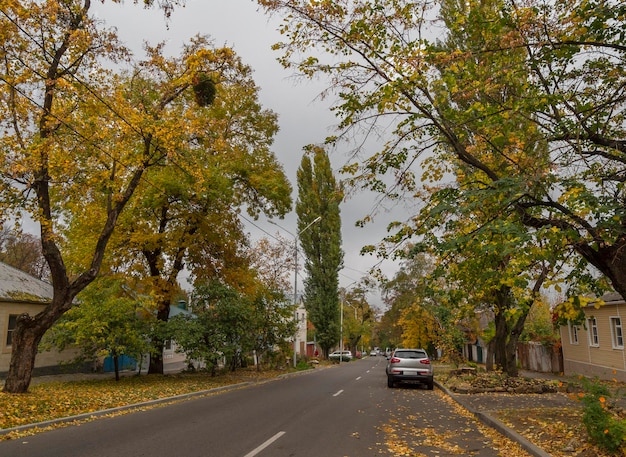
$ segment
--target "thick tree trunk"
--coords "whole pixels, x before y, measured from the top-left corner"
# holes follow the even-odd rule
[[[521,305],[521,315],[520,315],[510,331],[509,337],[506,344],[506,349],[507,365],[505,370],[508,376],[515,377],[519,376],[519,371],[517,361],[517,345],[525,324],[527,318],[533,303],[532,301]]]
[[[354,357],[355,355],[355,358],[358,351],[358,345],[362,337],[360,334],[359,336],[358,336],[350,341],[350,348],[352,351]]]
[[[519,373],[518,372],[517,359],[516,355],[517,351],[517,343],[519,339],[519,335],[511,334],[508,339],[505,350],[506,354],[505,365],[503,369],[506,374],[511,377],[517,377]]]
[[[486,369],[488,371],[493,371],[494,369],[495,353],[495,338],[488,343],[487,347],[488,351],[487,350]]]
[[[148,374],[164,374],[163,350],[165,341],[161,336],[155,336],[153,339],[153,349],[151,353]],[[168,322],[170,307],[169,301],[160,304],[157,314],[157,320],[164,323]]]
[[[47,329],[37,325],[27,325],[31,318],[27,315],[22,315],[18,317],[18,321],[12,336],[12,350],[9,370],[3,391],[9,393],[27,393],[32,377],[39,343],[43,335]]]
[[[626,236],[622,236],[611,245],[598,248],[586,245],[577,250],[587,260],[596,267],[609,278],[613,287],[622,297],[626,299]]]
[[[163,343],[164,343],[162,339],[152,341],[154,342],[154,348],[152,354],[151,352],[148,374],[164,374],[163,353]]]
[[[505,371],[507,364],[506,344],[508,337],[508,331],[506,317],[502,308],[498,305],[494,319],[495,327],[495,335],[493,341],[493,355],[496,368]]]

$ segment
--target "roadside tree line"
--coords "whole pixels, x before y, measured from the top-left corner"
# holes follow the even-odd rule
[[[355,1],[311,2],[300,0],[258,0],[268,11],[283,16],[283,41],[275,45],[284,66],[308,77],[329,77],[328,91],[337,94],[336,112],[340,121],[340,132],[327,142],[343,148],[350,132],[376,136],[382,145],[372,154],[369,142],[361,142],[350,151],[351,161],[344,168],[352,185],[381,193],[387,200],[407,202],[406,218],[389,224],[389,234],[379,246],[365,246],[364,251],[412,259],[425,252],[435,261],[433,269],[427,274],[434,302],[453,311],[490,309],[493,313],[495,365],[512,375],[517,373],[514,350],[533,305],[541,301],[541,292],[550,289],[565,296],[563,309],[575,315],[584,295],[601,293],[610,288],[626,296],[626,257],[625,155],[626,51],[626,5],[616,0],[556,0],[552,2],[504,0],[472,1]]]
[[[263,297],[260,282],[250,265],[249,249],[238,213],[245,210],[251,215],[282,216],[291,209],[291,186],[270,148],[278,128],[276,114],[261,107],[251,69],[228,47],[215,47],[208,37],[196,36],[175,56],[168,55],[164,44],[146,45],[140,61],[118,40],[115,32],[93,16],[91,1],[4,1],[0,10],[0,47],[3,77],[0,82],[0,171],[0,212],[12,220],[32,219],[40,229],[41,246],[54,292],[52,301],[39,315],[19,315],[12,337],[13,350],[4,392],[17,393],[28,390],[38,346],[45,332],[81,300],[81,295],[100,275],[113,277],[141,296],[149,296],[158,320],[166,322],[171,301],[180,291],[179,276],[185,268],[193,281],[224,284],[255,297]],[[154,338],[150,371],[163,372],[162,340]],[[155,1],[167,16],[179,2]]]

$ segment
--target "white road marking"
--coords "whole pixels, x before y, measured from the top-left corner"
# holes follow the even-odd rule
[[[253,457],[259,454],[259,453],[285,434],[287,432],[281,431],[276,434],[272,437],[256,448],[244,456],[245,457]]]
[[[361,378],[361,376],[360,376],[356,378],[356,380],[360,380]]]
[[[339,396],[342,392],[343,394],[343,388],[341,391],[340,389],[337,393],[333,394],[334,397]]]

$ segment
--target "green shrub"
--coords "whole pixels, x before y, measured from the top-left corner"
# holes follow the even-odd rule
[[[302,358],[299,358],[296,365],[296,370],[299,371],[311,369],[311,367],[308,363],[306,359]]]
[[[611,393],[608,387],[596,381],[590,381],[586,379],[582,379],[582,383],[585,390],[584,393],[579,394],[579,399],[584,404],[582,420],[592,443],[614,455],[626,455],[626,420],[622,419],[615,413],[610,401]]]

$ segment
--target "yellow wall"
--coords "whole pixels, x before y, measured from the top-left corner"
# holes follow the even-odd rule
[[[597,323],[599,347],[590,346],[589,329],[584,325],[579,325],[579,343],[571,345],[568,326],[561,326],[561,339],[563,348],[564,368],[565,375],[581,374],[587,376],[596,376],[602,379],[616,379],[620,381],[626,381],[626,349],[613,349],[610,324],[610,317],[621,317],[624,336],[626,342],[626,305],[604,305],[597,309],[592,306],[585,308],[584,311],[587,317],[595,317]]]
[[[35,315],[43,309],[44,305],[38,304],[16,303],[10,303],[4,302],[0,304],[0,373],[7,372],[9,368],[12,347],[6,345],[9,319],[9,315],[18,315],[24,313]],[[62,362],[67,362],[76,357],[77,350],[67,350],[62,352],[54,351],[50,351],[42,352],[37,355],[35,366],[37,368],[42,367],[55,366]]]

